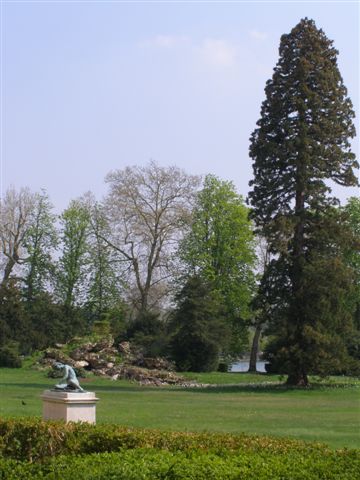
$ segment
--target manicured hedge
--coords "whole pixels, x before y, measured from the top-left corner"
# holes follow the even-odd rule
[[[26,479],[31,480],[45,479],[50,480],[113,480],[149,480],[164,479],[181,480],[185,479],[208,480],[285,480],[354,480],[358,478],[360,473],[359,465],[354,453],[340,456],[334,452],[325,456],[303,456],[298,452],[291,451],[283,454],[275,455],[269,451],[259,452],[225,452],[218,454],[203,451],[177,452],[171,452],[166,450],[146,449],[134,449],[113,453],[94,454],[81,456],[61,456],[44,463],[31,463],[12,460],[0,460],[0,478],[8,480]]]
[[[57,480],[141,480],[171,479],[222,480],[353,480],[360,477],[360,450],[332,450],[320,444],[266,437],[197,433],[165,432],[150,430],[133,429],[112,425],[67,424],[28,419],[0,420],[0,480],[38,479]]]
[[[0,455],[16,459],[31,461],[40,461],[48,457],[64,454],[86,454],[119,451],[120,449],[149,448],[163,449],[171,451],[184,451],[199,450],[218,453],[224,450],[232,450],[261,451],[268,449],[275,453],[287,452],[289,450],[312,451],[316,450],[322,452],[326,449],[323,445],[273,437],[208,433],[170,432],[155,430],[124,427],[117,425],[91,425],[84,423],[68,423],[38,420],[27,417],[7,420],[0,419]]]

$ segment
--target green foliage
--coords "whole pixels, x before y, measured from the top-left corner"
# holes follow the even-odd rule
[[[220,361],[218,367],[218,372],[228,372],[230,368],[230,367],[229,363],[224,361]]]
[[[58,267],[56,290],[58,295],[62,302],[66,307],[72,307],[76,304],[80,303],[80,291],[83,287],[82,282],[84,280],[87,249],[87,239],[89,232],[89,224],[90,220],[88,210],[79,200],[71,202],[69,207],[63,213],[60,218],[62,226],[61,238],[62,248],[62,255],[59,260]]]
[[[246,480],[280,480],[286,478],[290,478],[294,480],[353,480],[359,473],[358,456],[353,452],[345,452],[336,454],[329,452],[323,457],[317,452],[289,452],[285,454],[275,455],[271,452],[243,453],[239,455],[224,451],[218,454],[214,453],[194,452],[171,452],[146,449],[127,450],[116,453],[95,454],[78,457],[72,456],[63,456],[42,464],[29,464],[8,460],[4,460],[0,463],[0,467],[6,476],[7,480],[16,480],[20,478],[26,478],[30,480],[52,479],[70,480],[74,478],[74,470],[78,480],[106,480],[113,478],[119,480],[154,480],[159,479],[186,480],[190,479],[203,480],[235,480],[240,478]]]
[[[1,451],[0,469],[7,480],[22,478],[33,479],[57,479],[66,480],[74,477],[74,470],[78,480],[99,480],[113,478],[128,480],[165,478],[180,479],[234,479],[262,480],[287,478],[317,480],[321,478],[329,480],[351,480],[357,477],[360,470],[360,456],[358,450],[330,450],[321,444],[309,443],[265,437],[240,435],[201,434],[132,429],[108,425],[99,427],[82,424],[65,424],[30,420],[18,421],[0,421]]]
[[[85,310],[90,324],[96,321],[102,321],[109,313],[123,309],[123,302],[121,296],[124,285],[116,269],[119,264],[119,253],[111,246],[107,240],[110,235],[110,228],[103,209],[95,202],[91,201],[88,207],[91,227],[87,241],[87,264],[88,282],[86,294]]]
[[[110,326],[111,328],[109,321],[105,320],[98,320],[94,322],[93,327],[93,332],[97,335],[106,335],[110,334]]]
[[[22,364],[22,361],[19,355],[18,345],[12,342],[7,344],[0,348],[0,367],[17,368],[21,368]]]
[[[44,291],[46,287],[46,283],[53,281],[54,270],[54,266],[52,258],[53,251],[57,245],[57,234],[55,226],[55,215],[51,214],[52,206],[46,193],[42,192],[41,194],[36,194],[34,207],[31,218],[31,223],[26,233],[24,240],[24,246],[27,251],[27,257],[25,261],[24,290],[25,297],[28,301],[32,301],[35,297]]]
[[[248,210],[241,196],[237,194],[233,183],[220,180],[211,174],[205,178],[203,189],[198,194],[192,216],[191,230],[181,244],[180,255],[186,267],[186,275],[196,274],[202,277],[205,281],[209,282],[222,299],[228,321],[233,330],[233,349],[237,354],[241,349],[241,344],[237,345],[237,339],[245,340],[247,330],[243,320],[250,318],[249,305],[255,287],[253,270],[255,261],[254,242],[252,226],[248,218]]]
[[[185,285],[176,297],[177,305],[170,324],[170,330],[172,331],[171,354],[179,370],[184,371],[213,371],[217,369],[221,348],[228,343],[229,328],[224,319],[221,302],[209,283],[197,275],[189,278]]]
[[[0,287],[0,346],[8,345],[13,342],[17,342],[20,354],[29,354],[35,350],[43,349],[57,342],[66,342],[73,336],[77,334],[82,333],[85,327],[84,323],[85,319],[81,311],[77,308],[67,308],[61,305],[55,304],[51,296],[47,293],[39,293],[30,301],[24,299],[21,290],[17,288],[14,282],[10,281]]]
[[[252,216],[258,229],[266,239],[273,257],[265,273],[261,287],[261,295],[271,317],[270,332],[277,337],[274,362],[283,363],[290,384],[308,384],[307,374],[317,370],[323,374],[332,372],[337,362],[346,356],[345,342],[349,328],[349,313],[343,293],[352,289],[352,279],[343,257],[344,246],[349,242],[349,235],[342,217],[335,207],[340,202],[332,196],[327,181],[331,180],[343,186],[353,186],[358,183],[353,169],[359,167],[351,150],[349,139],[355,136],[352,105],[337,66],[337,52],[322,30],[318,30],[312,20],[304,19],[288,35],[282,35],[279,51],[280,57],[272,78],[266,85],[266,98],[262,106],[261,117],[251,139],[250,155],[253,159],[254,180],[249,184],[254,187],[249,196],[252,207]]]
[[[347,347],[350,354],[355,358],[360,360],[360,197],[351,197],[343,209],[346,216],[346,224],[353,236],[353,242],[345,251],[345,260],[352,270],[354,277],[354,287],[349,295],[348,301],[349,305],[353,312],[353,330],[352,334],[347,341]]]
[[[163,320],[160,319],[159,314],[149,311],[141,311],[133,321],[131,321],[125,333],[122,337],[128,339],[137,346],[141,348],[145,356],[155,357],[164,354],[166,351],[168,343],[168,337],[166,329],[166,325]]]
[[[351,312],[346,305],[352,278],[348,268],[338,258],[315,256],[314,253],[304,267],[301,286],[303,290],[307,292],[307,301],[302,305],[300,310],[303,320],[301,337],[298,332],[299,326],[295,324],[280,321],[272,323],[270,331],[276,338],[265,347],[265,357],[272,365],[272,371],[291,375],[293,362],[301,364],[304,370],[310,374],[324,376],[329,374],[347,373],[356,375],[359,371],[359,365],[352,361],[348,354],[344,340],[351,337],[353,333]],[[295,339],[290,346],[288,341],[289,335]],[[316,362],[313,361],[316,354]]]
[[[8,344],[10,342],[16,341],[19,346],[20,353],[29,353],[31,349],[33,337],[33,331],[30,320],[24,305],[21,294],[14,281],[11,280],[0,286],[0,346]]]

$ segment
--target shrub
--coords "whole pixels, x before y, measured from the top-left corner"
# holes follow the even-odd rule
[[[98,320],[93,322],[93,332],[98,335],[105,336],[103,335],[108,335],[110,334],[111,326],[109,321],[105,320]]]
[[[297,440],[260,436],[222,434],[218,433],[206,433],[174,432],[133,428],[110,424],[92,425],[85,423],[65,423],[58,421],[45,421],[28,417],[13,419],[0,419],[0,455],[14,459],[34,461],[61,454],[85,454],[118,451],[124,449],[149,448],[188,452],[201,450],[206,452],[221,453],[225,451],[240,452],[261,452],[268,451],[274,454],[280,454],[288,452],[298,452],[310,454],[316,452],[320,455],[331,452],[324,445],[316,443],[307,443]]]
[[[17,346],[13,345],[7,345],[0,348],[0,367],[15,368],[21,368],[22,364],[22,361],[19,355]]]
[[[166,352],[168,340],[165,330],[165,323],[160,319],[158,314],[150,311],[142,311],[129,325],[125,334],[125,338],[142,349],[144,356],[151,357],[155,357],[163,355]]]
[[[116,425],[92,425],[81,423],[66,423],[25,418],[21,419],[0,419],[0,480],[92,480],[154,480],[158,479],[181,480],[189,479],[204,480],[352,480],[360,477],[360,452],[356,450],[332,450],[321,444],[259,436],[178,432],[162,432],[157,430],[129,428]]]
[[[228,372],[229,370],[229,363],[224,361],[223,361],[219,363],[218,367],[218,371],[221,372]]]
[[[235,452],[222,450],[216,453],[199,450],[185,451],[169,451],[156,449],[138,448],[116,452],[78,456],[70,455],[50,459],[44,463],[32,464],[10,460],[0,460],[0,469],[6,476],[0,477],[9,480],[17,480],[21,478],[32,480],[46,479],[51,480],[106,480],[110,479],[123,480],[154,480],[158,479],[181,480],[189,479],[204,480],[277,480],[285,479],[298,480],[354,480],[359,475],[359,455],[353,451],[334,452],[330,451],[323,453],[319,450],[285,450],[276,455],[269,449],[254,451]]]

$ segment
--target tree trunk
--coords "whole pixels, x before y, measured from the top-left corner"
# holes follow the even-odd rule
[[[6,284],[9,279],[12,272],[14,265],[15,267],[16,261],[12,258],[14,257],[9,257],[5,266],[3,278],[1,284],[2,286]]]
[[[251,350],[250,355],[249,367],[248,372],[255,373],[257,372],[256,367],[258,352],[259,346],[259,342],[262,330],[262,326],[259,322],[256,326],[255,333],[253,338]]]
[[[309,386],[309,382],[308,377],[304,372],[295,372],[290,374],[289,373],[286,383],[286,385],[293,386],[300,386],[305,387]]]

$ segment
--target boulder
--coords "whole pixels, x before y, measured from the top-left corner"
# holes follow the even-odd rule
[[[171,362],[164,358],[160,357],[151,358],[147,357],[144,357],[138,361],[137,365],[146,368],[153,370],[162,370],[173,371],[175,370],[175,366],[173,362]]]
[[[49,348],[45,350],[44,354],[44,358],[47,359],[51,359],[55,361],[52,363],[59,362],[65,364],[67,364],[73,367],[75,363],[75,361],[70,357],[64,353],[60,350],[53,348]]]
[[[106,367],[108,363],[107,359],[102,358],[100,354],[99,353],[89,352],[84,355],[84,360],[89,363],[88,364],[91,369],[94,370],[106,368]]]
[[[87,343],[83,345],[82,345],[74,350],[70,353],[71,358],[72,358],[77,361],[81,360],[84,356],[86,354],[93,351],[95,344],[96,343]]]
[[[131,353],[131,349],[130,344],[131,343],[123,341],[125,342],[121,342],[118,347],[119,352],[126,356],[129,356]]]
[[[110,337],[105,337],[94,344],[93,350],[94,352],[98,352],[102,351],[106,349],[110,349],[113,347],[114,341],[113,337],[109,336]]]
[[[80,361],[76,361],[74,365],[76,369],[77,368],[86,368],[90,365],[89,364],[86,360],[78,360]]]

